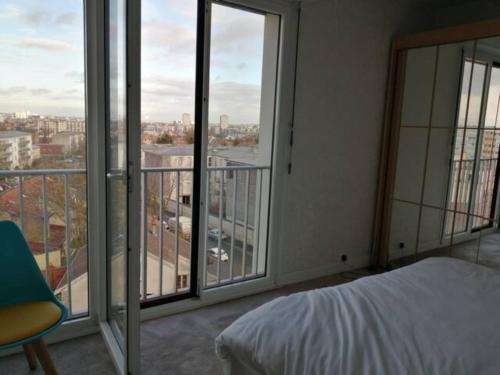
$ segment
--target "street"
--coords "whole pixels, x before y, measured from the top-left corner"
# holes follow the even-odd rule
[[[236,240],[234,242],[233,254],[231,254],[231,238],[229,237],[221,241],[221,247],[228,255],[229,258],[227,262],[220,261],[220,281],[227,280],[230,278],[230,273],[231,261],[233,264],[233,277],[242,277],[242,251],[243,245],[242,241]],[[168,262],[174,263],[175,256],[176,236],[174,232],[164,228],[163,231],[163,259]],[[209,255],[207,260],[208,282],[213,282],[217,280],[218,259]],[[148,252],[155,255],[159,256],[159,236],[154,232],[148,229]],[[180,235],[179,238],[179,256],[190,259],[191,249],[191,243]],[[251,272],[252,266],[252,246],[247,244],[245,267],[247,276]],[[207,238],[207,249],[218,247],[218,241],[211,238]]]

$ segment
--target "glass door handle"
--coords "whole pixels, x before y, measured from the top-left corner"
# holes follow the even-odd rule
[[[127,174],[125,170],[121,170],[117,171],[114,171],[106,173],[106,175],[107,179],[116,178],[123,178],[127,176]]]

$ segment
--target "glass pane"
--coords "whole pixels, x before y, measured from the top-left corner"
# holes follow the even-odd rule
[[[473,65],[471,60],[466,60],[464,64],[462,89],[460,99],[458,123],[458,127],[467,127],[469,128],[478,127],[481,111],[481,107],[486,69],[487,65],[476,61]],[[471,72],[472,74],[472,82],[471,79]]]
[[[428,155],[425,185],[423,199],[423,203],[425,204],[444,209],[446,204],[448,181],[450,170],[450,159],[452,129],[432,128],[429,142]]]
[[[485,127],[490,127],[499,128],[500,126],[499,118],[500,108],[500,68],[497,66],[493,66],[491,72],[490,84],[489,89],[487,105],[485,120]]]
[[[454,160],[452,164],[451,183],[448,192],[448,206],[446,232],[447,234],[454,233],[459,233],[465,231],[467,227],[467,214],[469,209],[470,195],[472,190],[472,186],[474,166],[474,160]]]
[[[498,231],[494,231],[484,230],[481,234],[480,242],[479,251],[477,255],[477,259],[478,263],[483,265],[497,269],[500,269],[500,234]]]
[[[433,85],[435,73],[437,50],[436,46],[431,47],[410,49],[407,54],[404,83],[404,93],[401,120],[401,126],[412,126],[427,127],[431,117],[431,108]]]
[[[394,200],[393,202],[389,250],[389,255],[390,259],[397,259],[412,255],[415,253],[417,237],[418,225],[419,207],[418,205]]]
[[[451,254],[454,257],[465,260],[471,262],[476,262],[481,244],[482,231],[480,230],[473,233],[468,232],[460,233],[454,233],[452,242],[453,244]],[[473,217],[469,217],[468,220],[473,222]]]
[[[142,0],[141,93],[142,193],[143,213],[141,267],[141,299],[143,300],[190,291],[193,184],[194,135],[197,130],[194,123],[196,56],[197,0]]]
[[[433,107],[432,114],[432,127],[446,127],[452,129],[456,126],[457,99],[460,89],[463,55],[464,51],[471,51],[473,48],[473,42],[468,42],[464,43],[460,43],[443,45],[439,46],[439,55],[435,86]],[[463,87],[468,89],[468,80]]]
[[[70,318],[88,314],[87,200],[86,181],[86,123],[84,37],[84,1],[13,2],[9,5],[4,1],[0,6],[0,69],[1,73],[0,86],[0,220],[13,220],[21,227],[37,263],[54,293],[69,308]]]
[[[110,275],[108,275],[109,311],[108,319],[119,344],[124,351],[126,335],[127,275],[126,271],[127,263],[127,181],[126,177],[127,159],[126,78],[126,2],[122,0],[110,0],[108,7],[109,27],[108,54],[108,107],[109,117],[107,127],[107,151],[108,161],[107,170],[108,234],[108,260]]]
[[[428,255],[446,255],[447,253],[450,242],[450,237],[447,236],[443,237],[443,228],[445,217],[445,209],[438,209],[427,207],[422,207],[422,213],[419,236],[418,251],[420,253],[431,250],[436,250]]]
[[[267,251],[267,222],[269,202],[270,170],[272,159],[275,91],[279,34],[279,17],[217,4],[212,4],[211,33],[209,105],[208,166],[209,170],[207,191],[206,244],[206,285],[210,286],[265,274]]]
[[[396,173],[396,179],[394,193],[395,198],[420,204],[422,186],[423,182],[426,153],[427,134],[428,128],[401,128],[400,133],[397,168]]]
[[[473,213],[475,216],[473,220],[473,228],[488,226],[492,224],[488,219],[493,215],[492,210],[494,195],[495,180],[497,167],[497,159],[491,159],[489,160],[482,160],[478,161],[478,168],[476,184],[475,188],[476,188],[475,198],[473,206]]]

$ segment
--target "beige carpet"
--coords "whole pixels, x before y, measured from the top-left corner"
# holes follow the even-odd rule
[[[221,374],[221,368],[218,360],[214,353],[214,338],[227,326],[241,315],[274,298],[295,292],[344,283],[368,274],[364,271],[341,274],[292,285],[272,291],[219,304],[184,313],[145,322],[141,326],[141,373],[147,375],[189,375],[193,374],[216,375]],[[103,341],[99,333],[49,346],[60,375],[88,375],[114,374],[114,368]],[[42,375],[42,370],[30,371],[21,353],[7,357],[0,358],[0,375]]]

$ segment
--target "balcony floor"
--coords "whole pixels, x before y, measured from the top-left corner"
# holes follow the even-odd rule
[[[349,272],[291,285],[267,292],[183,313],[144,322],[141,326],[141,350],[142,374],[151,375],[188,375],[195,374],[218,375],[223,372],[214,351],[214,339],[221,331],[241,315],[274,298],[296,292],[345,283],[368,273],[364,271]],[[50,351],[61,375],[69,374],[73,375],[86,374],[115,374],[113,365],[100,334],[95,334],[49,346]],[[40,369],[30,372],[23,354],[16,354],[0,359],[0,374],[19,375],[39,375],[43,373]]]

